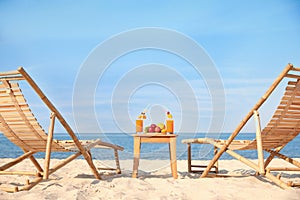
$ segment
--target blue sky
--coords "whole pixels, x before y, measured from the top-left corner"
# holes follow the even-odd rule
[[[225,98],[225,122],[221,132],[231,132],[289,62],[300,67],[300,2],[291,0],[281,1],[276,0],[258,1],[178,1],[15,1],[1,0],[0,5],[0,61],[1,71],[13,70],[22,65],[31,75],[62,113],[70,124],[74,127],[78,126],[74,120],[73,105],[73,93],[75,83],[81,68],[92,52],[106,40],[121,33],[135,29],[153,27],[176,31],[190,38],[201,46],[214,63],[223,82]],[[147,49],[126,54],[114,61],[100,78],[95,90],[94,99],[95,113],[86,113],[82,106],[82,119],[79,132],[98,132],[97,126],[101,126],[101,132],[129,132],[134,131],[134,118],[147,106],[149,110],[147,123],[165,120],[160,117],[165,109],[173,112],[177,131],[194,131],[187,128],[182,128],[182,116],[188,116],[192,127],[197,123],[197,131],[207,131],[211,123],[212,108],[209,88],[207,88],[204,77],[196,73],[191,65],[179,57],[168,52]],[[176,84],[178,90],[172,92],[168,87],[171,82],[160,82],[158,77],[154,82],[142,85],[135,85],[135,79],[125,79],[133,71],[140,77],[157,76],[164,80],[169,76],[151,72],[134,70],[150,63],[160,64],[179,74],[183,79],[171,83]],[[196,97],[197,108],[190,107],[182,110],[181,102],[187,101],[190,96],[175,92],[181,92],[182,81],[188,83]],[[131,95],[129,100],[120,98],[112,100],[120,84],[124,86],[123,91],[136,87],[134,91],[128,91]],[[278,98],[275,92],[274,99],[263,109],[262,122],[266,123]],[[35,97],[29,96],[34,111],[40,112],[40,105]],[[48,113],[42,112],[36,116],[47,126]],[[118,116],[115,107],[127,113],[130,119]],[[88,119],[91,115],[96,117],[100,124],[90,124]],[[245,128],[245,132],[253,132],[255,127],[253,123]],[[58,126],[57,131],[63,130]]]

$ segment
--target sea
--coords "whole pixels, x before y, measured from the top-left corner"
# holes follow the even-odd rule
[[[132,134],[124,133],[106,133],[96,134],[82,133],[77,135],[79,139],[86,140],[98,139],[124,147],[124,151],[119,152],[119,156],[120,160],[129,160],[133,159],[133,139]],[[158,160],[165,160],[169,159],[169,148],[168,144],[146,143],[141,144],[141,152],[140,159]],[[177,158],[179,160],[187,160],[187,145],[180,142],[184,139],[210,137],[222,139],[227,139],[230,135],[230,133],[213,134],[197,133],[178,133],[176,148]],[[0,158],[16,158],[24,153],[20,148],[12,143],[0,132]],[[212,145],[192,144],[192,160],[210,160],[213,156],[213,149]],[[294,158],[300,158],[300,135],[299,135],[280,152]],[[94,148],[91,153],[94,159],[109,160],[114,160],[114,154],[112,150]],[[256,159],[257,155],[256,151],[250,150],[236,151],[241,154],[241,155],[251,159]],[[255,138],[255,133],[240,133],[236,139],[247,140],[251,140]],[[52,152],[51,157],[61,159],[67,157],[69,153]],[[55,133],[54,138],[58,140],[70,139],[66,133]],[[230,155],[224,152],[220,159],[224,159],[228,160],[233,159]],[[45,154],[43,153],[36,153],[35,158],[44,158]],[[269,154],[265,152],[264,156],[267,157]]]

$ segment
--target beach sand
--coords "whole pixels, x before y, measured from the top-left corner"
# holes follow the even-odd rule
[[[265,178],[253,176],[246,176],[255,172],[237,160],[221,160],[219,164],[221,172],[232,175],[244,175],[240,177],[212,178],[203,178],[199,179],[199,174],[191,173],[187,173],[187,161],[183,160],[178,160],[178,179],[172,179],[168,160],[140,160],[139,178],[131,178],[132,168],[132,160],[120,160],[121,166],[122,174],[116,174],[112,171],[101,171],[102,180],[95,180],[85,160],[77,159],[62,168],[51,175],[49,180],[43,181],[29,191],[24,191],[16,193],[12,193],[0,192],[0,199],[20,199],[24,200],[41,199],[76,199],[80,200],[91,199],[189,199],[208,199],[217,200],[244,199],[285,200],[300,199],[300,188],[292,188],[285,191]],[[6,185],[3,183],[10,183],[17,179],[24,181],[26,177],[10,176],[1,176],[1,187]],[[284,172],[282,175],[283,179],[288,178],[300,182],[300,172],[292,172],[288,173]],[[114,161],[101,161],[95,160],[97,166],[104,165],[113,166]],[[20,170],[25,170],[32,166],[30,162],[26,161],[27,165],[15,166]],[[271,164],[275,166],[283,161],[277,159]],[[208,161],[195,161],[199,164],[206,164]],[[10,159],[0,159],[2,164]],[[54,158],[53,162],[59,161]]]

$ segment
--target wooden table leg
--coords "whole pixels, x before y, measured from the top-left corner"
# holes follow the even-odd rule
[[[177,179],[178,178],[177,171],[177,166],[176,151],[176,138],[170,138],[169,148],[170,152],[170,160],[172,175],[174,179]]]
[[[188,143],[187,145],[187,149],[188,153],[187,151],[188,155],[188,171],[189,173],[192,172],[191,165],[191,143]]]
[[[134,154],[133,169],[132,178],[136,178],[138,174],[138,168],[139,164],[140,152],[141,142],[141,138],[139,137],[134,137]]]

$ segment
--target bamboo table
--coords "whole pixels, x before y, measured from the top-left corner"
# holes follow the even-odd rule
[[[134,139],[134,152],[133,169],[132,178],[136,178],[138,174],[138,169],[140,156],[140,152],[141,144],[144,143],[169,143],[170,162],[172,175],[174,179],[177,179],[178,175],[177,174],[177,170],[176,149],[176,139],[177,135],[173,134],[165,134],[167,135],[161,134],[152,134],[146,133],[148,134],[134,134],[132,135]]]

